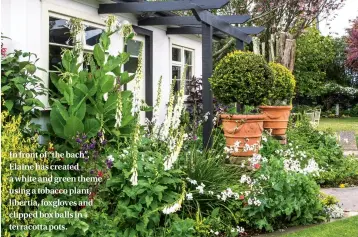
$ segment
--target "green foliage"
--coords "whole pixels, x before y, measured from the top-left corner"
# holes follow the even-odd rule
[[[82,64],[79,60],[79,56],[75,51],[65,50],[62,55],[62,61],[59,75],[55,73],[51,73],[51,80],[58,90],[60,94],[60,98],[53,99],[52,109],[50,116],[52,129],[57,136],[73,144],[73,138],[79,133],[84,133],[90,138],[94,136],[102,128],[110,135],[120,136],[124,134],[129,134],[135,123],[135,117],[131,115],[132,103],[132,91],[121,91],[119,88],[134,79],[135,75],[130,75],[126,72],[121,71],[122,66],[130,59],[128,53],[120,53],[116,56],[106,55],[110,44],[110,35],[115,32],[105,32],[101,35],[99,43],[94,46],[94,51],[93,58],[89,57],[88,62],[88,68],[80,69]],[[115,129],[116,115],[116,110],[119,105],[121,107],[122,119],[122,123],[119,130]],[[127,39],[134,37],[132,33]],[[117,78],[120,78],[120,82],[116,82]]]
[[[163,162],[166,153],[161,150],[157,150],[153,143],[148,139],[142,138],[138,145],[138,158],[137,162],[138,180],[138,185],[134,185],[130,181],[132,173],[132,163],[135,153],[132,149],[128,155],[128,150],[122,149],[123,152],[120,157],[126,157],[117,160],[112,169],[112,176],[106,183],[106,187],[101,190],[98,195],[99,201],[105,202],[108,206],[108,215],[114,219],[116,231],[121,236],[153,236],[156,228],[164,216],[163,209],[183,201],[185,193],[185,182],[180,178],[184,175],[182,171],[175,169],[165,171]],[[101,209],[96,210],[101,212]]]
[[[296,82],[294,77],[290,71],[289,69],[288,69],[284,66],[280,64],[271,62],[269,65],[273,71],[274,77],[274,81],[272,90],[270,95],[268,99],[269,99],[270,104],[273,105],[290,104],[294,95],[295,88]]]
[[[15,115],[13,116],[21,115],[22,117],[21,125],[22,127],[27,123],[35,116],[40,116],[40,109],[45,107],[43,103],[39,100],[38,96],[45,95],[46,91],[43,84],[43,80],[37,75],[39,71],[44,71],[43,69],[36,66],[37,61],[39,60],[35,54],[19,50],[15,50],[14,52],[9,54],[4,58],[1,59],[1,90],[2,98],[1,109],[3,110],[9,111],[10,115]]]
[[[334,43],[332,38],[328,36],[327,37],[320,35],[320,32],[315,28],[310,28],[297,39],[296,57],[294,74],[297,83],[296,92],[298,96],[316,96],[320,95],[328,66],[334,59]]]
[[[254,173],[252,177],[258,181],[257,185],[261,185],[263,191],[257,197],[261,202],[261,206],[249,205],[243,208],[245,214],[249,220],[248,224],[255,228],[264,229],[268,231],[272,231],[277,228],[289,225],[309,224],[324,219],[321,215],[322,207],[321,203],[318,197],[319,193],[319,186],[310,177],[303,174],[284,170],[284,159],[276,155],[272,154],[269,158],[268,164],[262,165],[260,169]],[[260,179],[262,175],[269,177],[267,181]]]
[[[212,89],[216,98],[220,101],[227,104],[237,102],[246,105],[259,105],[266,101],[274,82],[273,72],[272,71],[262,56],[254,54],[250,52],[234,51],[222,59],[215,68],[212,78],[209,79],[211,84]]]
[[[308,158],[313,158],[324,171],[320,173],[320,176],[315,178],[318,183],[324,186],[337,186],[342,183],[353,184],[358,184],[358,162],[356,159],[343,156],[343,152],[336,139],[336,136],[332,133],[315,130],[310,124],[308,120],[304,118],[291,125],[287,133],[288,141],[293,144],[293,147],[299,146],[298,150],[303,150]]]
[[[38,135],[30,138],[24,136],[20,128],[21,120],[21,116],[11,116],[8,111],[3,111],[1,114],[1,167],[2,171],[1,178],[1,225],[5,237],[9,237],[16,232],[14,231],[9,232],[9,225],[26,225],[34,221],[30,218],[20,220],[16,218],[10,218],[9,215],[14,212],[22,213],[28,210],[32,210],[32,208],[18,205],[9,205],[9,200],[26,201],[32,201],[37,200],[37,195],[28,195],[24,193],[16,194],[10,191],[18,189],[29,190],[33,188],[42,188],[42,183],[31,183],[10,181],[11,177],[31,176],[36,177],[48,175],[46,170],[32,170],[10,169],[10,164],[19,166],[26,165],[30,166],[41,165],[47,165],[47,159],[29,158],[21,156],[17,158],[11,157],[10,152],[23,153],[27,153],[40,152],[40,147],[37,141]],[[27,233],[17,233],[17,236],[27,236]]]
[[[182,219],[177,216],[175,216],[171,222],[172,223],[170,227],[166,230],[168,236],[175,237],[193,237],[198,236],[194,234],[196,233],[194,226],[195,228],[195,220],[187,218],[186,219]]]

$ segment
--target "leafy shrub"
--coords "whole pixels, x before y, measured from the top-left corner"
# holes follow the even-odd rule
[[[269,100],[272,105],[279,104],[290,104],[293,96],[294,96],[294,91],[296,82],[294,77],[290,70],[288,69],[284,66],[280,64],[271,62],[269,65],[273,71],[274,77],[274,81],[272,90],[270,95]]]
[[[24,201],[37,200],[36,195],[26,194],[15,194],[10,192],[10,190],[21,189],[42,188],[41,184],[37,183],[16,182],[16,181],[11,182],[10,178],[15,177],[28,176],[28,175],[36,177],[47,175],[47,171],[41,170],[23,170],[11,169],[9,168],[10,164],[16,164],[17,166],[24,165],[30,165],[35,166],[35,164],[42,165],[47,164],[47,160],[38,158],[14,157],[10,157],[10,152],[15,153],[32,153],[39,152],[40,148],[37,142],[37,137],[27,138],[24,137],[19,128],[21,123],[21,116],[10,116],[8,111],[3,111],[1,114],[1,148],[2,146],[1,155],[1,167],[2,171],[1,180],[2,185],[1,192],[1,199],[2,203],[1,207],[2,213],[2,220],[1,224],[4,229],[4,236],[9,237],[10,235],[8,226],[11,224],[15,224],[24,225],[28,224],[32,221],[31,219],[23,220],[19,220],[15,218],[9,218],[9,214],[13,212],[24,212],[28,207],[8,205],[9,199],[15,199],[18,201]],[[21,236],[28,236],[24,232]]]
[[[1,88],[2,96],[1,111],[9,111],[9,114],[14,116],[21,115],[22,117],[20,127],[23,128],[27,125],[33,117],[40,117],[40,109],[45,107],[43,103],[39,100],[38,96],[46,94],[46,90],[44,87],[42,79],[35,74],[39,71],[44,71],[44,69],[36,66],[36,62],[39,60],[35,54],[19,50],[15,50],[14,52],[9,54],[4,58],[1,59]],[[30,128],[38,130],[40,128],[31,123]]]
[[[267,100],[267,98],[273,85],[274,79],[272,71],[262,56],[254,54],[250,52],[234,51],[222,59],[215,68],[212,78],[209,79],[211,84],[212,89],[216,98],[221,101],[227,104],[237,102],[246,105],[258,105]]]
[[[318,183],[324,186],[336,186],[341,183],[356,184],[358,183],[358,161],[355,159],[343,156],[343,152],[341,147],[338,143],[336,137],[333,133],[320,131],[313,129],[307,118],[304,117],[298,121],[297,121],[290,126],[287,133],[289,143],[292,143],[293,147],[299,146],[296,150],[300,150],[304,152],[307,158],[313,158],[324,171],[320,173],[320,176],[315,178]]]
[[[258,186],[255,190],[259,190],[250,194],[245,200],[248,198],[260,200],[261,205],[248,205],[242,209],[249,220],[248,224],[255,228],[264,229],[268,231],[273,231],[274,229],[290,225],[308,224],[324,219],[321,215],[322,207],[319,197],[319,187],[310,176],[292,171],[286,171],[284,167],[284,159],[276,155],[271,155],[268,159],[267,165],[263,163],[261,167],[251,176],[251,180],[256,180],[253,186]]]

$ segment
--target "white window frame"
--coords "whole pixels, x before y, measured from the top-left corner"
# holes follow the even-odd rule
[[[177,66],[180,67],[180,77],[183,72],[186,64],[185,63],[185,51],[188,51],[192,53],[192,61],[191,65],[187,65],[190,66],[192,69],[192,76],[196,75],[195,74],[195,50],[187,47],[178,45],[176,44],[172,44],[170,50],[170,74],[171,80],[174,80],[173,76],[172,69],[173,66]],[[181,61],[174,61],[172,58],[172,52],[173,48],[180,49],[181,53]],[[192,78],[186,78],[186,80],[190,80]],[[176,78],[177,81],[181,80],[179,79],[181,78]]]

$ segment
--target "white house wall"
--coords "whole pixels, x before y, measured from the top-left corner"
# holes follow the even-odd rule
[[[49,14],[53,13],[70,17],[77,17],[99,25],[104,25],[102,17],[97,12],[99,2],[92,0],[13,0],[1,0],[1,32],[12,39],[11,41],[4,41],[5,45],[9,50],[18,49],[35,53],[40,59],[38,66],[48,69],[49,54],[48,51],[48,25]],[[155,103],[157,91],[157,83],[160,77],[163,76],[162,91],[162,112],[161,119],[163,120],[165,116],[165,106],[168,100],[169,94],[171,71],[171,45],[173,44],[185,47],[194,50],[194,76],[201,76],[202,72],[202,59],[201,38],[196,36],[166,35],[166,27],[142,27],[153,31],[153,85],[154,89],[153,94]],[[112,38],[112,44],[110,49],[110,53],[116,53],[123,49],[123,43],[120,37]],[[119,14],[120,20],[127,20],[136,26],[137,22],[134,15],[128,14]],[[48,85],[48,77],[46,73],[39,72],[39,76],[44,79],[45,85]],[[47,97],[42,99],[47,105]]]

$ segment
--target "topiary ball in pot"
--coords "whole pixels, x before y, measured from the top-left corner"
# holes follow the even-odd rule
[[[216,98],[220,101],[227,104],[235,102],[244,105],[259,105],[266,101],[274,82],[273,73],[263,57],[250,52],[234,51],[222,59],[217,65],[212,76],[209,80],[213,91]],[[263,115],[238,115],[222,114],[221,117],[223,126],[224,134],[226,138],[227,151],[233,156],[248,157],[259,151],[263,127]]]
[[[263,127],[264,125],[264,129],[271,131],[271,134],[275,136],[279,139],[284,141],[281,143],[285,143],[285,136],[287,129],[288,122],[292,106],[290,105],[293,97],[296,83],[295,79],[291,71],[284,66],[280,64],[276,63],[269,63],[270,68],[273,70],[274,76],[274,80],[273,87],[270,93],[266,102],[269,106],[259,106],[265,117]]]
[[[257,55],[251,52],[235,51],[230,53],[221,60],[220,60],[215,69],[212,76],[209,80],[215,97],[220,101],[227,104],[236,102],[245,105],[252,105],[256,106],[261,104],[266,101],[273,84],[274,79],[273,72],[265,60],[261,55]]]
[[[272,62],[268,64],[273,71],[274,77],[273,87],[269,96],[268,99],[270,101],[271,105],[285,105],[290,104],[293,97],[295,93],[294,94],[296,83],[296,81],[294,76],[289,69],[282,65],[277,63]]]

